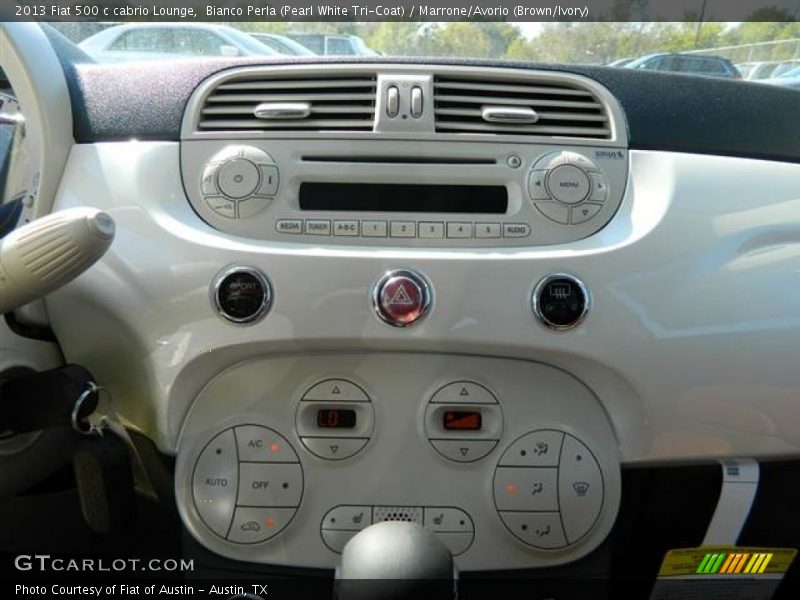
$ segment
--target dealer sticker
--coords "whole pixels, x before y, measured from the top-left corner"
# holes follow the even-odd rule
[[[669,550],[662,562],[650,600],[670,600],[676,598],[683,600],[707,600],[710,596],[717,600],[769,600],[777,589],[782,579],[797,554],[797,549],[724,546],[706,546],[695,548]]]

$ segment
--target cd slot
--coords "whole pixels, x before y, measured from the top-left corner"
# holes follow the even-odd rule
[[[303,162],[322,163],[334,163],[345,164],[349,163],[372,164],[412,164],[417,165],[421,164],[430,165],[497,165],[497,160],[492,158],[436,157],[390,156],[335,156],[307,155],[302,157]]]
[[[506,187],[501,185],[397,184],[307,182],[300,184],[299,201],[301,210],[330,211],[440,213],[482,214],[506,214],[508,205],[508,193]]]

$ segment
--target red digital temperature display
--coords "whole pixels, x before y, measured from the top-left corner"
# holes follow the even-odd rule
[[[348,429],[356,427],[356,414],[355,410],[349,409],[319,409],[317,413],[317,425],[319,428]]]
[[[443,414],[443,426],[445,430],[476,431],[480,430],[482,425],[482,417],[480,412],[476,411],[445,411]]]

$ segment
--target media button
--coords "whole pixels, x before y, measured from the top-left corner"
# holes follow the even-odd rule
[[[281,219],[276,222],[276,231],[280,233],[289,234],[301,234],[303,230],[303,221],[300,219]]]

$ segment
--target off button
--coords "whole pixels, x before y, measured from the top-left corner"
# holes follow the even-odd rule
[[[430,303],[430,293],[428,285],[420,275],[410,271],[392,271],[385,274],[378,282],[375,287],[373,297],[374,307],[379,317],[385,322],[393,326],[402,327],[412,325],[424,317],[428,310]]]

